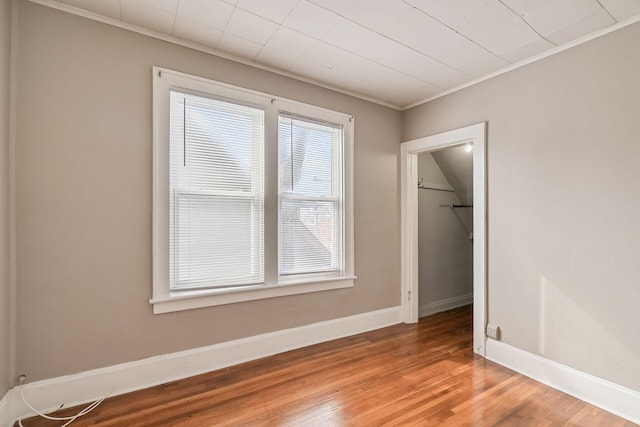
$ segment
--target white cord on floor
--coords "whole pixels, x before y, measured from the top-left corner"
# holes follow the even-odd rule
[[[93,402],[83,409],[80,412],[73,416],[65,417],[53,417],[45,414],[35,409],[32,405],[28,403],[25,397],[22,385],[20,385],[20,394],[22,399],[26,406],[39,416],[49,420],[60,421],[67,421],[60,427],[66,427],[78,418],[89,413],[104,401],[112,392],[109,392],[99,399]],[[24,427],[21,421],[23,420],[18,420],[19,427]]]

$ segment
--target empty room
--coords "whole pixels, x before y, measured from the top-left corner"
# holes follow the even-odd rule
[[[640,72],[640,0],[0,0],[0,426],[205,426],[209,425],[304,426],[632,426],[640,424],[640,167]]]

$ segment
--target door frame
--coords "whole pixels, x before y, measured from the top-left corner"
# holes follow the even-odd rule
[[[416,323],[418,319],[418,192],[418,154],[467,143],[473,144],[473,191],[474,199],[473,222],[473,348],[475,353],[484,357],[486,352],[486,274],[487,269],[486,248],[486,121],[473,125],[401,143],[401,299],[402,319],[403,323]]]

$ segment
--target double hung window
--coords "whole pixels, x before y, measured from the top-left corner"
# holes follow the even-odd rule
[[[172,71],[154,67],[154,227],[153,304],[155,313],[353,286],[353,268],[352,185],[353,119],[348,115]]]
[[[263,170],[264,111],[258,108],[241,105],[227,101],[170,90],[170,175],[169,202],[170,287],[172,291],[234,286],[264,282],[263,229],[264,193]]]
[[[279,170],[280,202],[278,215],[280,236],[279,271],[281,276],[308,274],[339,274],[342,268],[342,162],[341,158],[342,138],[342,130],[340,126],[317,122],[285,114],[279,114]]]

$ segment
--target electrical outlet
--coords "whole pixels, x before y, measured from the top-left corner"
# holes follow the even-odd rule
[[[486,334],[487,336],[496,340],[500,340],[501,330],[500,332],[500,327],[496,325],[488,324],[486,330]]]

